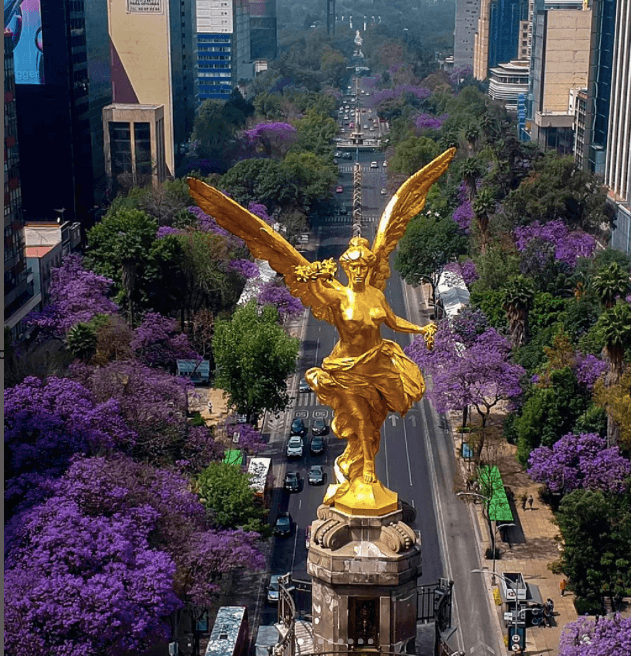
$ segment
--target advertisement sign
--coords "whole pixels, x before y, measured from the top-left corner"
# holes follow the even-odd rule
[[[163,14],[163,0],[127,0],[127,13],[140,13]]]
[[[12,32],[14,49],[13,48],[15,79],[16,84],[44,84],[42,26],[40,4],[40,0],[4,0],[4,27]]]

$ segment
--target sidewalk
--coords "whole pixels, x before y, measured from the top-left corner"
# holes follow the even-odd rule
[[[526,631],[526,656],[557,656],[560,636],[564,625],[578,618],[573,602],[573,595],[568,589],[562,597],[558,583],[565,577],[551,573],[548,564],[558,560],[560,556],[558,545],[559,529],[553,522],[553,514],[549,507],[538,499],[539,484],[534,484],[516,460],[516,447],[498,438],[486,447],[492,451],[494,464],[498,465],[504,485],[514,493],[516,515],[513,521],[517,526],[506,530],[507,541],[501,541],[498,531],[496,545],[502,553],[496,563],[496,571],[500,574],[507,572],[521,572],[527,582],[538,586],[543,601],[549,598],[554,602],[554,614],[551,627],[528,627]],[[483,505],[478,503],[475,507],[481,537],[480,551],[483,555],[492,545],[492,540],[486,520],[482,513]],[[454,447],[461,471],[466,480],[468,473],[466,464],[459,453],[461,439],[455,428],[461,424],[461,416],[451,413],[449,419],[454,439]],[[520,499],[523,494],[532,495],[534,499],[533,508],[523,509]],[[501,606],[496,606],[502,635],[508,635],[502,619]],[[490,574],[485,575],[490,595],[494,595]],[[483,560],[482,566],[492,570],[492,560]]]

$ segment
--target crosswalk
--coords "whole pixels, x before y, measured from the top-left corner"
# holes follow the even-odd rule
[[[324,225],[349,225],[353,223],[352,213],[345,215],[334,215],[324,217],[318,222]],[[367,224],[377,223],[380,218],[378,215],[362,215],[362,223]]]
[[[338,165],[338,169],[340,173],[352,173],[354,170],[354,164],[350,164],[348,165]],[[362,165],[361,168],[362,173],[369,173],[372,171],[379,174],[379,169],[372,168],[368,165]]]

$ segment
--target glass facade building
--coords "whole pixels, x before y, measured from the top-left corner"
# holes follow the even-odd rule
[[[217,34],[207,33],[197,35],[198,79],[198,93],[200,102],[207,99],[228,99],[233,89],[232,71],[233,34]]]

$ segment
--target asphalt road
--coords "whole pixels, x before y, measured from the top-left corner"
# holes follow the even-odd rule
[[[426,399],[414,405],[404,418],[393,414],[388,417],[382,429],[381,447],[377,459],[377,473],[381,481],[415,509],[418,516],[412,526],[421,533],[423,568],[420,583],[436,583],[441,576],[454,581],[455,599],[452,623],[457,628],[449,644],[471,656],[498,656],[506,652],[499,642],[496,622],[492,615],[485,578],[470,571],[486,564],[481,563],[469,507],[458,500],[453,491],[456,467],[450,432],[445,420],[433,411]],[[271,572],[276,573],[292,572],[296,579],[306,578],[306,558],[305,531],[316,516],[316,510],[332,477],[332,464],[345,445],[330,433],[325,437],[326,449],[324,455],[311,456],[308,447],[311,436],[310,429],[305,441],[305,453],[300,460],[286,462],[286,471],[297,471],[303,481],[298,493],[279,492],[278,510],[290,510],[295,529],[290,537],[276,539],[271,558]],[[363,172],[362,181],[363,235],[372,241],[380,215],[389,197],[379,193],[385,186],[386,172],[382,165],[383,153],[360,151],[349,165],[359,160]],[[287,411],[270,445],[270,452],[281,462],[285,461],[284,453],[289,425],[294,417],[301,417],[309,428],[315,418],[324,417],[330,423],[331,409],[319,405],[314,392],[300,393],[296,392],[295,408]],[[333,327],[309,315],[304,330],[298,380],[308,368],[319,364],[330,352],[338,336]],[[318,241],[318,248],[314,259],[338,258],[346,248],[352,232],[350,213],[346,216],[325,217],[314,228]],[[396,314],[422,325],[430,318],[422,309],[416,291],[403,285],[394,269],[386,290],[386,297]],[[328,477],[324,487],[307,485],[308,469],[313,464],[322,464]],[[352,171],[340,170],[340,183],[345,190],[337,196],[341,203],[351,206]],[[405,347],[414,336],[395,333],[384,327],[383,335]],[[261,614],[261,624],[272,624],[276,618],[276,609],[267,604]],[[377,169],[368,168],[371,160],[380,163]]]

